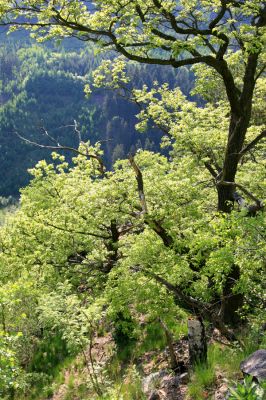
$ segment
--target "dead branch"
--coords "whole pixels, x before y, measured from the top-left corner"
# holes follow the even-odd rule
[[[89,158],[94,159],[98,162],[99,166],[99,170],[101,175],[105,175],[105,167],[103,161],[100,156],[86,152],[84,152],[74,147],[62,145],[55,140],[47,131],[44,127],[41,127],[41,129],[46,136],[53,142],[56,144],[54,145],[46,145],[30,140],[19,134],[19,132],[15,131],[14,132],[18,137],[26,143],[34,146],[40,148],[52,150],[57,151],[70,151],[76,154],[81,155],[89,159]],[[82,142],[80,142],[80,144],[85,144]]]
[[[131,165],[134,170],[136,177],[138,188],[139,197],[142,209],[142,213],[145,214],[149,213],[148,212],[146,200],[144,190],[144,186],[142,173],[135,161],[133,156],[129,156],[129,161]]]

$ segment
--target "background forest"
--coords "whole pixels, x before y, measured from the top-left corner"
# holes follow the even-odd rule
[[[0,169],[6,172],[0,176],[0,196],[18,196],[19,189],[29,183],[29,175],[27,169],[33,167],[41,158],[49,159],[49,150],[41,149],[25,143],[17,136],[16,132],[28,139],[43,144],[52,144],[48,137],[44,135],[43,128],[47,129],[49,134],[58,140],[62,145],[77,146],[78,141],[74,131],[74,121],[76,121],[85,141],[89,139],[93,143],[100,140],[104,142],[103,146],[105,162],[109,169],[116,160],[124,157],[129,153],[135,154],[136,148],[142,148],[150,150],[159,150],[159,145],[161,134],[155,131],[140,135],[135,130],[137,106],[121,97],[115,92],[103,89],[94,92],[87,100],[84,91],[84,86],[90,79],[92,73],[100,63],[102,56],[90,47],[83,45],[76,41],[66,41],[62,44],[57,46],[51,42],[45,45],[39,45],[29,39],[28,35],[17,33],[7,37],[4,31],[0,37],[0,78],[1,84],[0,91],[0,140],[1,144]],[[141,87],[144,83],[150,86],[156,79],[159,83],[168,82],[171,87],[180,86],[188,95],[193,83],[193,74],[185,67],[175,73],[170,69],[161,68],[157,66],[145,66],[131,65],[130,73],[134,87]]]

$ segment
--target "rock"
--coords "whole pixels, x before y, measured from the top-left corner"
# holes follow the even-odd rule
[[[181,395],[180,387],[180,383],[179,376],[177,375],[169,374],[162,379],[161,384],[161,385],[158,391],[162,400],[180,400],[185,398]]]
[[[153,373],[148,376],[144,379],[142,383],[143,391],[149,400],[180,400],[184,398],[181,394],[180,389],[180,378],[178,375],[174,375],[166,370],[162,370],[159,372]]]
[[[184,385],[188,384],[189,380],[189,375],[188,373],[184,373],[180,375],[179,378],[180,384]]]
[[[171,389],[179,387],[180,382],[179,377],[180,376],[174,375],[168,375],[164,377],[163,378],[161,382],[161,387],[168,390]]]
[[[224,400],[228,398],[229,396],[229,394],[228,385],[224,383],[215,391],[214,398],[214,400]]]
[[[260,382],[264,380],[266,380],[266,351],[265,349],[261,349],[256,351],[243,361],[241,362],[240,367],[240,368],[243,373],[243,374],[252,376],[256,380]]]
[[[149,400],[160,400],[160,396],[158,391],[156,390],[153,392],[152,393],[148,399]]]
[[[155,388],[160,386],[161,382],[161,381],[164,377],[168,375],[168,372],[165,370],[161,370],[161,371],[153,373],[149,375],[143,379],[142,384],[143,391],[146,395],[151,393]]]

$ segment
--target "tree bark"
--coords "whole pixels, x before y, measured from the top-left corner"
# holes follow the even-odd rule
[[[222,212],[229,213],[232,211],[234,203],[233,192],[233,187],[220,184],[218,186],[217,184],[218,202],[218,210]]]
[[[233,288],[235,284],[239,280],[240,276],[240,270],[239,266],[234,264],[226,280],[223,290],[223,294],[221,308],[221,312],[222,318],[224,323],[229,325],[232,327],[236,327],[241,323],[241,319],[239,313],[238,315],[238,310],[243,306],[244,298],[241,293],[233,294]]]
[[[207,342],[206,338],[205,329],[202,319],[199,317],[194,319],[190,318],[188,320],[188,329],[189,351],[189,355],[190,363],[192,367],[199,363],[207,363]]]
[[[251,53],[248,57],[243,82],[243,87],[241,93],[236,88],[230,74],[226,74],[227,70],[225,67],[225,72],[220,72],[223,77],[231,109],[231,117],[228,136],[228,140],[224,158],[224,162],[220,180],[217,185],[218,201],[218,210],[222,212],[229,213],[232,211],[236,197],[234,185],[226,185],[225,182],[234,183],[245,140],[246,134],[250,121],[252,109],[252,100],[256,81],[255,80],[256,70],[258,59],[258,53]],[[223,287],[223,294],[221,308],[223,322],[233,327],[240,323],[240,318],[237,312],[243,304],[244,298],[242,294],[234,294],[233,290],[235,283],[240,279],[240,267],[234,264]],[[234,92],[234,96],[232,96],[232,89]]]

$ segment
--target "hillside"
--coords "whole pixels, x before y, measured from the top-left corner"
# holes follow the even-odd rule
[[[126,156],[129,152],[134,153],[137,148],[159,150],[160,132],[155,130],[142,135],[136,132],[135,125],[137,121],[135,116],[139,110],[135,105],[123,99],[114,91],[99,90],[92,94],[88,100],[85,96],[84,88],[92,73],[100,63],[101,57],[95,55],[93,50],[83,45],[77,46],[75,41],[70,42],[66,41],[59,47],[51,45],[38,45],[18,32],[14,37],[4,41],[0,47],[0,80],[1,84],[0,103],[0,144],[1,148],[0,167],[5,173],[0,179],[0,196],[18,195],[19,188],[25,186],[29,181],[28,168],[32,168],[40,159],[49,159],[50,151],[26,144],[17,136],[16,132],[28,139],[43,144],[51,144],[51,140],[43,136],[43,128],[61,144],[67,146],[76,146],[78,142],[73,126],[76,119],[84,141],[89,139],[93,145],[97,141],[104,141],[105,162],[109,169],[115,160]],[[159,83],[169,82],[170,86],[180,85],[188,94],[193,84],[192,74],[185,68],[176,74],[168,68],[132,66],[130,71],[135,86],[141,87],[144,82],[150,86],[156,79]]]
[[[265,108],[266,86],[266,4],[259,0],[93,0],[0,0],[0,26],[16,34],[0,45],[0,169],[0,400],[266,400],[266,292],[265,147],[266,129]]]

